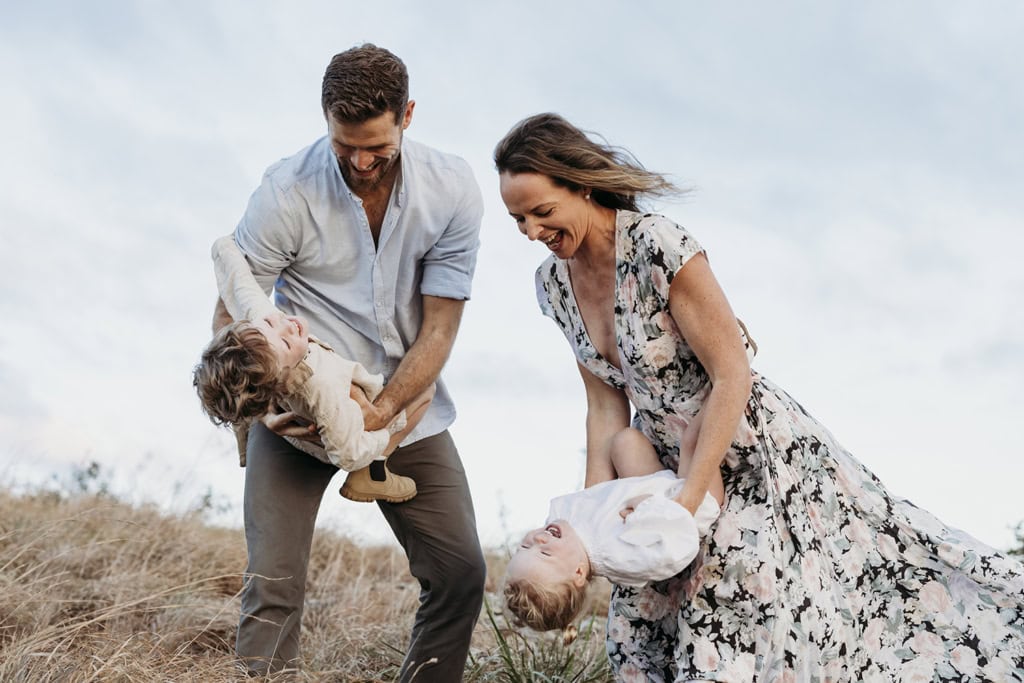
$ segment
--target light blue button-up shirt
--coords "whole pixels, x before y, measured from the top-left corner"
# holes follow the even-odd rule
[[[346,185],[327,137],[268,168],[235,232],[235,237],[262,288],[273,296],[279,310],[308,319],[311,333],[329,343],[338,353],[390,378],[418,334],[422,319],[422,295],[468,300],[476,261],[483,208],[480,192],[468,164],[460,158],[403,138],[399,175],[382,224],[378,245],[374,244],[362,202]],[[403,443],[407,444],[443,431],[455,420],[455,405],[440,379],[434,400],[421,422]]]

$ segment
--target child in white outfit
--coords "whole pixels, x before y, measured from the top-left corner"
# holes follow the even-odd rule
[[[612,454],[617,463],[630,460],[630,468],[617,467],[619,473],[637,475],[610,480],[552,500],[545,525],[526,534],[510,561],[506,572],[505,599],[518,622],[541,631],[568,627],[581,608],[591,577],[603,576],[615,583],[634,586],[672,577],[689,565],[697,555],[701,541],[719,516],[723,486],[719,475],[694,515],[676,501],[686,481],[660,464],[649,441],[638,431],[630,428],[615,443],[628,444],[629,452]]]
[[[218,424],[230,423],[235,427],[242,466],[249,423],[277,406],[311,422],[323,446],[296,437],[284,436],[292,445],[321,460],[351,472],[340,492],[350,500],[404,502],[417,493],[413,480],[391,473],[382,463],[423,415],[432,397],[433,387],[419,397],[384,429],[365,432],[362,410],[349,391],[362,391],[371,402],[383,388],[383,376],[369,373],[361,364],[343,358],[323,342],[308,334],[304,319],[286,316],[273,306],[256,281],[243,255],[230,235],[215,241],[212,253],[220,296],[235,322],[217,331],[194,372],[194,382],[206,413]]]

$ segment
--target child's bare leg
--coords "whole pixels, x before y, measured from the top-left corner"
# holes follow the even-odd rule
[[[621,430],[612,437],[609,450],[612,463],[618,477],[641,476],[654,473],[666,469],[661,463],[652,444],[639,430],[631,427]]]
[[[614,435],[611,444],[611,458],[618,477],[637,476],[651,474],[664,469],[651,443],[642,433],[633,428],[627,428]],[[682,435],[680,446],[680,466],[677,474],[683,477],[687,475],[696,445],[701,421],[701,413],[696,418]],[[708,490],[721,506],[724,502],[724,485],[721,475],[721,470],[717,469],[711,479]]]
[[[408,500],[416,495],[415,482],[410,478],[393,473],[386,466],[384,457],[372,462],[367,466],[349,473],[340,491],[342,496],[352,500],[362,502],[383,501],[393,503],[399,503]],[[435,388],[433,384],[415,397],[405,409],[406,415],[406,424],[404,428],[392,435],[382,455],[386,457],[392,453],[403,439],[414,429],[425,413],[435,393]],[[352,397],[359,402],[358,394]]]
[[[390,455],[404,439],[418,424],[424,415],[428,408],[436,391],[435,385],[431,384],[429,387],[415,397],[405,409],[406,415],[406,426],[401,430],[392,435],[384,451],[384,455]]]

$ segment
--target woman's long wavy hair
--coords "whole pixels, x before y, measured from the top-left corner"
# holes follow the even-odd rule
[[[686,192],[662,175],[645,169],[628,150],[595,141],[592,134],[577,128],[558,114],[544,113],[528,117],[515,125],[496,146],[494,153],[495,166],[499,173],[538,173],[550,177],[553,182],[574,192],[586,188],[594,201],[603,206],[614,209],[639,210],[638,199],[646,197],[680,195]]]

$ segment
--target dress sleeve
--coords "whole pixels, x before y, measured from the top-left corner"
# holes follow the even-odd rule
[[[699,242],[684,228],[666,217],[655,214],[647,214],[640,221],[636,230],[637,249],[646,253],[646,258],[640,258],[637,262],[649,264],[651,280],[661,296],[667,301],[670,285],[677,272],[695,255],[704,251]]]
[[[644,264],[651,270],[645,279],[651,282],[663,302],[668,303],[671,283],[678,271],[695,255],[705,251],[700,243],[684,228],[666,217],[654,214],[648,214],[643,217],[637,227],[635,239],[635,248],[649,257],[636,259],[639,264]],[[756,354],[757,347],[744,324],[737,318],[737,329],[745,349],[748,362],[752,362]]]

